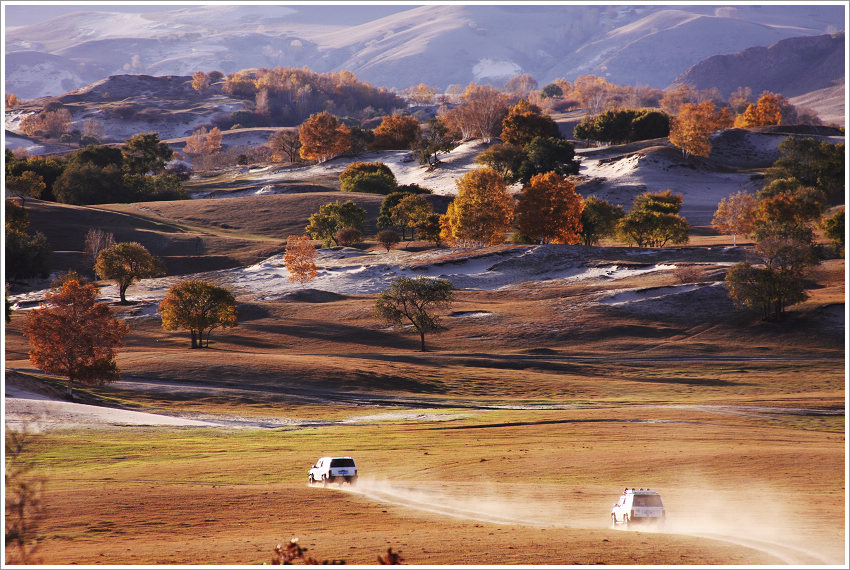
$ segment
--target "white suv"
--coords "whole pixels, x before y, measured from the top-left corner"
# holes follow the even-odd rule
[[[637,523],[653,523],[660,526],[665,521],[666,513],[660,494],[656,491],[648,489],[642,489],[626,488],[616,504],[612,508],[611,513],[612,527],[616,528],[620,524],[627,528]]]
[[[353,457],[321,457],[309,471],[308,476],[309,485],[320,481],[325,486],[336,481],[341,482],[347,482],[353,485],[357,479],[357,467]]]

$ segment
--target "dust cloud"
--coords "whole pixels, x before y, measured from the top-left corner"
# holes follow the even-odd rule
[[[785,564],[800,565],[816,564],[841,565],[845,563],[844,534],[829,521],[815,521],[800,513],[812,513],[803,502],[805,495],[771,490],[759,485],[739,485],[734,489],[713,489],[700,481],[689,485],[659,490],[665,503],[667,518],[662,526],[638,526],[629,531],[686,535],[729,543],[759,551]],[[552,488],[518,484],[429,482],[425,483],[401,482],[361,478],[355,486],[343,484],[338,488],[382,503],[396,505],[436,514],[482,522],[547,527],[597,528],[601,530],[610,528],[608,503],[600,508],[581,504],[566,505],[564,498],[552,497]],[[618,496],[618,488],[610,500],[612,504]]]
[[[566,515],[542,496],[538,497],[523,491],[495,484],[475,483],[472,490],[469,484],[458,484],[442,483],[412,486],[383,480],[361,478],[355,486],[342,485],[341,490],[359,494],[374,500],[452,517],[501,524],[512,524],[542,527],[569,526],[562,523]]]

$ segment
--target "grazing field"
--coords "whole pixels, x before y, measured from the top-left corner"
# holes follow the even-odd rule
[[[44,482],[43,513],[34,529],[40,545],[30,561],[48,564],[260,564],[271,560],[274,547],[295,537],[317,559],[371,565],[390,547],[410,564],[846,565],[845,260],[825,259],[807,279],[808,300],[788,309],[783,322],[767,323],[732,306],[722,282],[730,265],[752,258],[753,244],[694,225],[687,246],[648,250],[605,241],[601,247],[502,245],[475,250],[449,249],[415,241],[388,252],[373,242],[318,251],[319,277],[304,286],[290,282],[281,255],[287,235],[302,232],[310,215],[324,202],[352,199],[367,210],[367,234],[373,233],[381,196],[312,190],[241,196],[243,180],[218,179],[195,187],[233,197],[82,208],[31,200],[27,207],[34,231],[43,231],[55,248],[50,267],[91,273],[83,254],[84,236],[90,226],[113,232],[118,241],[139,241],[166,262],[168,276],[134,283],[127,291],[129,305],[118,305],[115,283],[99,282],[101,297],[131,328],[117,359],[122,381],[102,387],[75,388],[76,402],[63,401],[64,383],[32,368],[22,330],[26,311],[38,305],[45,291],[35,286],[9,292],[16,309],[5,329],[6,428],[33,430],[22,456]],[[191,351],[187,332],[163,331],[157,306],[169,287],[191,275],[230,288],[238,299],[238,327],[213,332],[209,348]],[[376,295],[399,275],[449,278],[458,289],[452,307],[440,315],[445,331],[428,335],[423,353],[416,333],[390,328],[372,315]],[[667,511],[665,528],[611,529],[609,510],[625,487],[650,487],[661,492]],[[321,455],[352,455],[361,470],[357,486],[309,487],[306,472]],[[334,180],[328,175],[316,184],[330,188]]]
[[[47,564],[257,564],[270,561],[273,547],[296,536],[314,557],[369,565],[390,546],[412,564],[841,564],[844,560],[844,362],[841,330],[824,326],[823,311],[835,303],[844,264],[826,266],[810,303],[795,309],[782,326],[754,322],[731,312],[721,319],[696,312],[682,318],[663,318],[606,306],[576,303],[594,287],[553,283],[522,289],[461,292],[443,334],[429,336],[429,352],[418,352],[416,336],[386,330],[369,315],[373,295],[340,295],[327,302],[243,300],[238,328],[213,334],[211,349],[190,351],[186,335],[162,331],[156,316],[136,318],[119,361],[124,380],[113,385],[79,391],[82,401],[205,421],[209,427],[91,426],[73,420],[35,436],[27,453],[47,482],[40,559]],[[609,511],[624,486],[658,488],[665,501],[669,518],[664,531],[609,529]],[[356,456],[362,477],[356,487],[308,487],[305,473],[318,457],[332,453]],[[17,314],[6,331],[6,367],[25,372],[11,381],[34,386]]]

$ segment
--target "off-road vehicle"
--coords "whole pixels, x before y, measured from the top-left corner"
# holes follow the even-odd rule
[[[345,482],[354,485],[357,479],[357,469],[355,461],[352,457],[321,457],[309,471],[308,476],[308,482],[312,484],[320,482],[325,486],[331,483],[338,482],[340,483]]]
[[[627,528],[633,525],[650,523],[660,526],[665,521],[666,513],[660,494],[656,491],[642,488],[638,489],[632,488],[626,488],[617,503],[613,505],[611,512],[612,527],[616,528],[619,524]]]

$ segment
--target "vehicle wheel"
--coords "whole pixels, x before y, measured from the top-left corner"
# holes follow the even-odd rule
[[[613,514],[611,516],[611,528],[617,528],[617,523],[616,516],[617,515]]]
[[[353,486],[356,484],[357,480],[357,476],[354,476],[350,478],[349,477],[348,481],[351,486]]]
[[[313,477],[311,473],[308,477],[308,483],[309,485],[313,485],[315,482]]]
[[[627,529],[630,528],[630,520],[628,515],[624,515],[623,520],[623,524]]]
[[[323,475],[322,480],[323,487],[327,487],[329,483],[327,477],[324,477]]]

